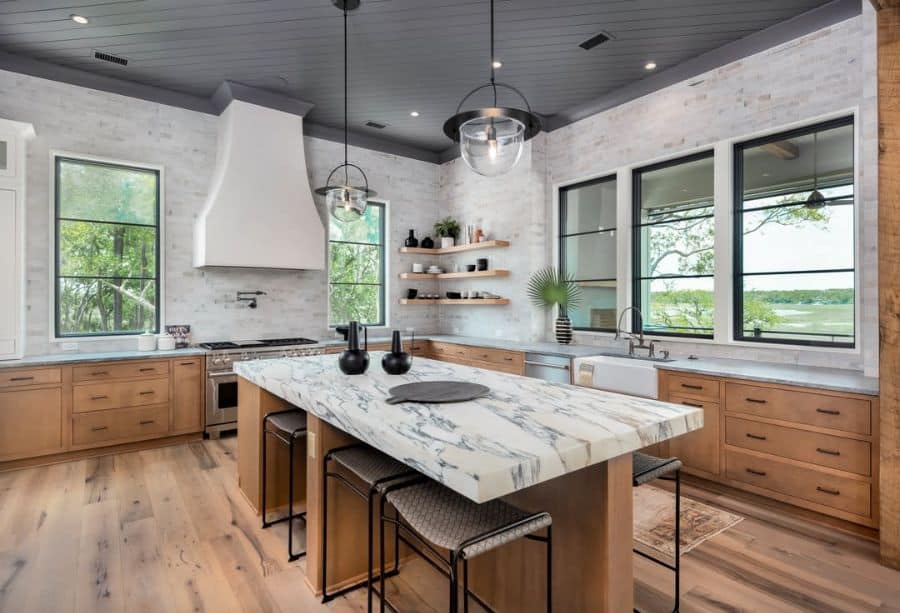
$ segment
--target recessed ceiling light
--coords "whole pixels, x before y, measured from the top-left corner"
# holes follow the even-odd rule
[[[410,114],[413,117],[419,117],[420,113],[417,111],[411,111]]]
[[[70,17],[72,21],[81,25],[85,25],[89,23],[89,19],[84,16],[76,14],[72,14]]]
[[[492,66],[495,70],[496,69],[502,68],[503,65],[501,61],[497,60],[495,60],[492,62]]]
[[[657,68],[657,64],[653,61],[649,61],[644,66],[645,70],[651,71],[656,69]]]

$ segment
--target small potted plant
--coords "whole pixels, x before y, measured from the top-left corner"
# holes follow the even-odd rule
[[[528,296],[535,305],[546,308],[558,306],[558,314],[555,324],[556,341],[561,344],[569,344],[572,339],[572,328],[571,321],[567,315],[567,308],[576,307],[581,303],[582,297],[581,290],[572,277],[560,273],[555,267],[547,267],[534,273],[529,280],[527,291]]]
[[[434,224],[433,230],[435,235],[441,238],[440,248],[447,248],[453,246],[460,233],[460,226],[458,222],[451,217],[447,217]]]

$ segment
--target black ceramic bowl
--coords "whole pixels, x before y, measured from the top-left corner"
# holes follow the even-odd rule
[[[476,269],[476,265],[470,264],[466,266],[467,271],[470,272],[474,272]]]
[[[415,299],[418,293],[418,289],[411,288],[407,290],[407,298],[410,299]]]
[[[461,299],[462,296],[460,292],[446,292],[446,297],[449,299]]]

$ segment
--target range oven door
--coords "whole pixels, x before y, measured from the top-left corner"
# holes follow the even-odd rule
[[[208,373],[207,385],[206,418],[206,427],[232,423],[237,421],[238,392],[238,384],[237,375],[232,372]]]

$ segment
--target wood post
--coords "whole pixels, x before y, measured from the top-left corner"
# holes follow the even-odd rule
[[[880,343],[881,449],[880,470],[881,514],[880,523],[881,558],[884,565],[900,568],[900,0],[872,0],[877,11],[878,49],[879,148],[879,205],[878,220]]]

